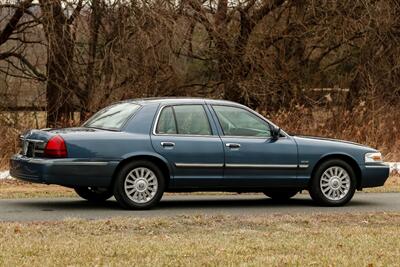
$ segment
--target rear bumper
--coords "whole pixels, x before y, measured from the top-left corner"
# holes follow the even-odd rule
[[[71,187],[82,186],[93,186],[106,187],[110,186],[113,174],[118,163],[118,161],[89,161],[86,159],[54,159],[30,158],[20,155],[14,155],[10,160],[10,172],[11,176],[18,179],[36,183],[55,184]]]
[[[361,166],[361,174],[362,178],[361,183],[361,188],[374,187],[376,187],[384,185],[384,184],[388,178],[390,173],[390,167],[384,164],[369,164],[371,165],[367,165]]]

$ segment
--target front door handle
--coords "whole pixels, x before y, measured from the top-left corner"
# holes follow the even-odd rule
[[[175,145],[175,143],[171,142],[161,142],[161,146],[165,148],[168,147],[174,147]]]
[[[240,148],[240,144],[236,143],[226,143],[226,147],[231,148]]]

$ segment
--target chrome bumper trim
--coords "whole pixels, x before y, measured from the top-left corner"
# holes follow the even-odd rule
[[[74,166],[104,166],[109,164],[109,161],[73,161],[65,160],[51,159],[37,158],[17,157],[16,160],[21,160],[34,164],[44,164],[53,165]]]
[[[88,166],[103,166],[108,165],[108,162],[99,162],[89,161],[85,162],[81,161],[77,162],[65,161],[57,161],[53,162],[53,165],[76,166],[83,166],[81,165]]]
[[[386,168],[390,169],[390,167],[386,165],[364,165],[366,169],[367,168]]]

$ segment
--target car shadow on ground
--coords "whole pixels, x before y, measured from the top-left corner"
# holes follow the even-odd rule
[[[296,209],[300,210],[305,209],[314,209],[319,207],[310,198],[295,198],[285,201],[277,201],[267,198],[235,198],[235,194],[228,198],[219,199],[214,196],[208,198],[204,196],[194,199],[189,196],[185,197],[181,196],[178,199],[165,198],[151,210],[192,210],[213,210],[217,209],[221,211],[223,210],[246,209],[272,209],[277,210]],[[68,199],[62,198],[64,199],[49,199],[45,201],[35,201],[32,199],[21,200],[13,204],[14,206],[36,208],[42,211],[47,211],[62,210],[66,211],[71,210],[122,210],[118,204],[114,199],[101,203],[94,203],[74,198]],[[365,207],[372,206],[375,204],[367,201],[353,200],[343,208]]]

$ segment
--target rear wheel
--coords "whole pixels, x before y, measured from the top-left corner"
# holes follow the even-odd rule
[[[340,206],[344,205],[350,201],[354,194],[356,189],[356,177],[353,169],[349,164],[342,160],[333,159],[322,163],[316,170],[312,178],[309,190],[312,199],[321,205],[328,206]]]
[[[296,195],[299,191],[298,189],[283,189],[281,190],[276,190],[264,191],[264,194],[274,200],[282,201],[287,200],[291,198]]]
[[[82,198],[87,200],[91,202],[101,202],[105,201],[113,196],[113,194],[111,190],[107,188],[89,187],[76,187],[78,188],[74,188],[75,192]]]
[[[149,209],[159,202],[163,194],[165,186],[165,180],[163,174],[155,164],[149,161],[135,161],[124,166],[117,175],[114,186],[114,195],[118,202],[123,208],[130,209]]]

